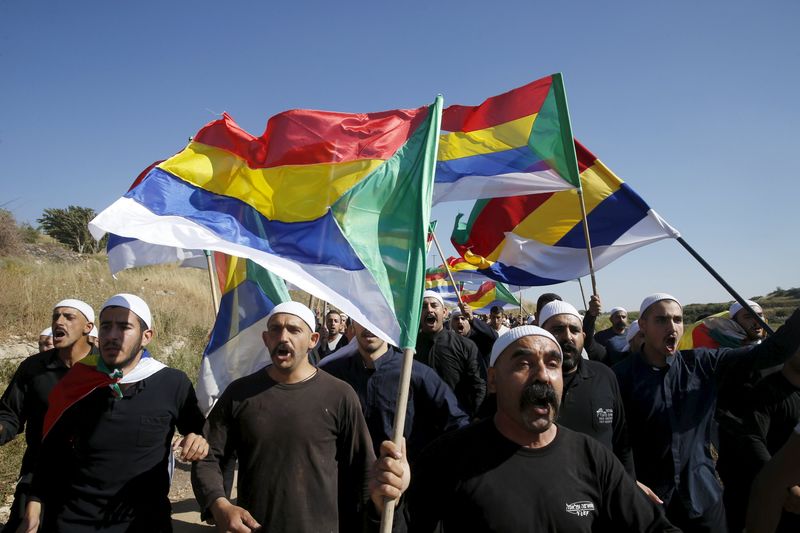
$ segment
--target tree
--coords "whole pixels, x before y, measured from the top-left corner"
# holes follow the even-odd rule
[[[88,229],[88,224],[96,215],[94,209],[70,205],[66,209],[52,208],[45,209],[42,216],[38,221],[44,233],[79,253],[96,253],[103,249],[107,240],[106,236],[99,242],[94,239]]]

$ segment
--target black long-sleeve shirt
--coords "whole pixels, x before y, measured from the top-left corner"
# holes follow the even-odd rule
[[[385,440],[392,440],[392,430],[394,425],[403,359],[403,353],[397,348],[389,347],[388,351],[374,362],[375,368],[367,368],[359,353],[327,363],[322,361],[320,368],[351,385],[357,394],[366,420],[376,454],[379,454],[380,444]],[[412,367],[412,373],[404,429],[408,455],[412,460],[422,448],[444,432],[468,425],[470,419],[459,407],[453,392],[432,369],[414,360]]]
[[[717,392],[717,378],[729,369],[749,365],[755,368],[766,368],[786,360],[800,345],[800,310],[796,310],[786,323],[773,335],[756,347],[684,350],[667,358],[667,366],[660,368],[649,366],[641,353],[633,354],[613,368],[617,375],[626,413],[638,480],[649,486],[667,504],[675,497],[679,498],[690,518],[701,516],[721,499],[722,489],[716,477],[710,447]]]
[[[421,334],[417,338],[415,359],[434,369],[444,382],[452,388],[461,407],[470,416],[474,415],[486,396],[486,381],[481,377],[480,364],[480,357],[477,347],[474,342],[448,329],[442,329],[431,337]]]
[[[581,359],[575,372],[564,376],[564,387],[558,421],[559,425],[593,437],[611,450],[622,463],[628,473],[635,479],[636,475],[624,409],[616,377],[612,370],[602,363],[595,361]]]
[[[411,532],[433,532],[441,523],[446,531],[494,532],[547,531],[635,531],[640,532],[677,531],[664,517],[662,511],[645,496],[612,453],[596,440],[559,426],[554,440],[547,446],[537,449],[524,448],[508,440],[498,432],[492,420],[488,419],[443,436],[426,449],[412,467],[412,482],[403,500],[403,516]]]
[[[42,501],[44,512],[42,531],[96,532],[147,531],[153,533],[171,530],[168,461],[171,450],[171,440],[176,427],[183,434],[202,432],[204,418],[198,406],[194,390],[187,376],[179,370],[165,368],[142,380],[130,385],[117,400],[109,387],[96,389],[65,411],[43,442],[31,496]]]
[[[35,469],[36,459],[42,438],[42,428],[44,417],[48,407],[48,397],[55,384],[67,373],[68,368],[57,355],[57,350],[53,349],[30,356],[22,361],[7,388],[0,399],[0,445],[4,444],[24,431],[27,447],[23,457],[20,473],[21,482],[29,485]]]

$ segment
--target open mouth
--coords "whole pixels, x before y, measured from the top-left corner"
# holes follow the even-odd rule
[[[52,331],[54,341],[62,339],[66,337],[68,333],[64,330],[59,328]]]
[[[436,324],[436,316],[433,314],[429,314],[425,316],[424,323],[429,326],[432,326]]]
[[[665,341],[665,347],[669,352],[673,352],[676,351],[678,339],[675,335],[670,335],[665,338],[664,343]]]

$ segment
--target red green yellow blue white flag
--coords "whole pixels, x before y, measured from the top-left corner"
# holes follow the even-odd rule
[[[582,219],[577,189],[559,192],[479,200],[475,204],[467,220],[459,214],[450,240],[464,260],[475,268],[475,272],[497,281],[520,286],[550,285],[582,277],[589,273]],[[666,238],[676,238],[681,235],[644,202],[642,198],[581,144],[575,141],[595,269],[600,269],[629,251]]]
[[[572,189],[580,186],[572,141],[572,136],[562,74],[556,73],[500,95],[491,97],[478,106],[453,105],[444,110],[439,144],[433,203],[522,195]]]
[[[227,115],[203,127],[184,150],[153,168],[139,183],[90,222],[92,234],[100,237],[106,232],[161,245],[189,249],[206,249],[250,259],[292,284],[332,304],[382,338],[402,348],[415,346],[424,281],[425,252],[442,104],[439,96],[433,105],[416,109],[357,114],[302,110],[285,111],[269,119],[265,133],[257,137],[246,132]]]

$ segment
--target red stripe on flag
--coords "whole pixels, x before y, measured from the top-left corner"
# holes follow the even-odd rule
[[[442,130],[453,132],[468,132],[488,128],[527,116],[539,111],[546,98],[552,84],[552,77],[548,76],[500,95],[489,98],[478,106],[466,106],[454,105],[444,109],[442,117]]]
[[[245,160],[250,168],[266,168],[284,165],[331,163],[368,159],[388,160],[408,139],[427,116],[428,107],[411,110],[396,110],[376,113],[356,114],[303,110],[291,110],[276,115],[269,119],[265,133],[260,137],[255,137],[238,126],[229,115],[223,113],[223,118],[210,123],[201,129],[193,139],[197,142],[225,150]]]
[[[514,228],[532,212],[550,198],[554,193],[542,193],[540,194],[493,199],[486,203],[472,226],[467,245],[462,245],[451,241],[458,252],[463,256],[468,250],[475,254],[485,257],[492,253],[505,238],[504,232]]]
[[[480,286],[476,292],[469,294],[462,294],[462,301],[465,303],[469,303],[477,301],[493,290],[495,290],[495,282],[487,281],[480,285]]]

